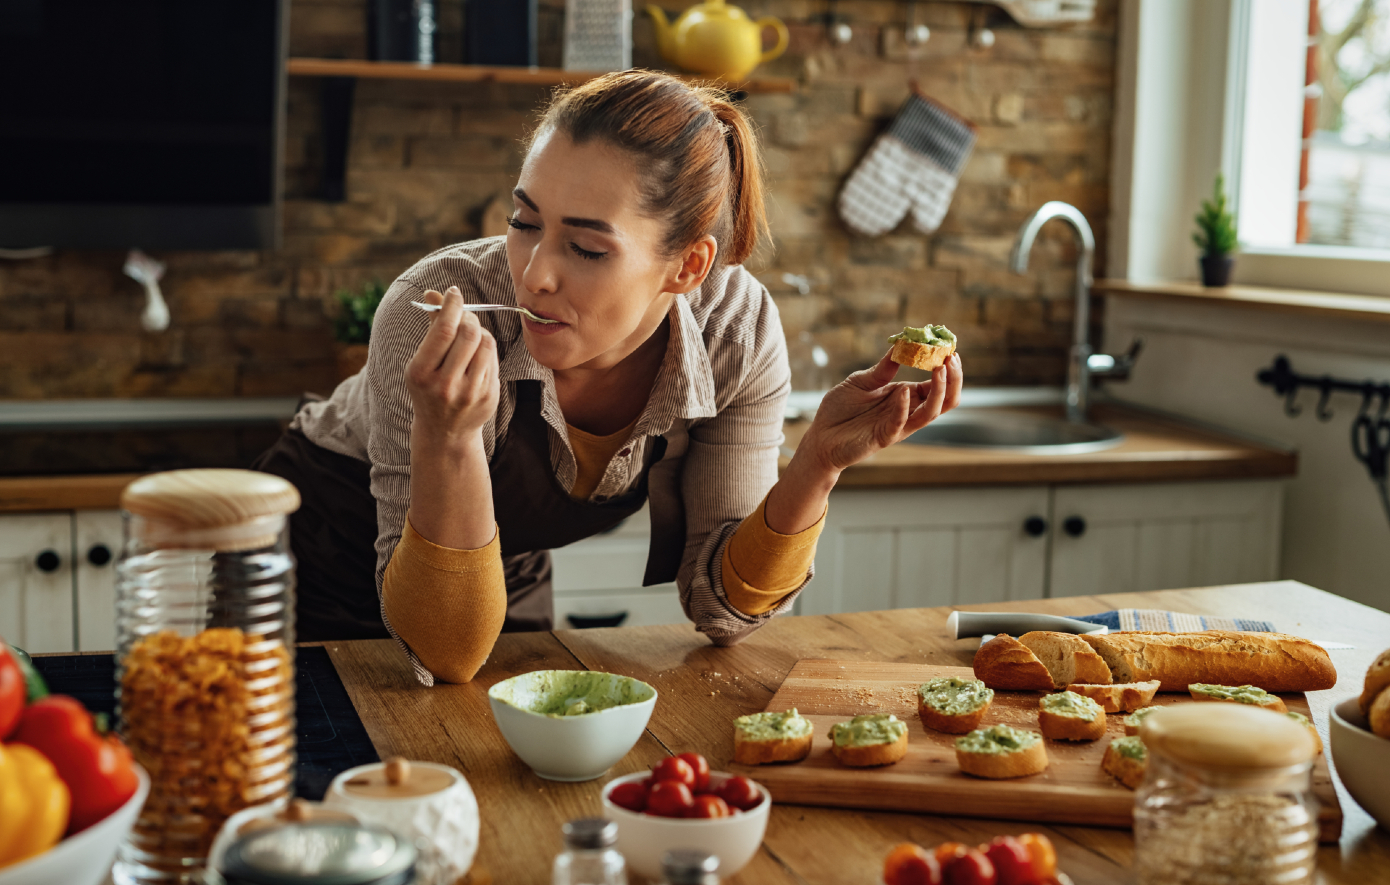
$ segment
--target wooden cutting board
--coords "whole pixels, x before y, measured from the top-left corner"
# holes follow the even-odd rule
[[[764,784],[779,803],[919,812],[1052,823],[1131,827],[1134,793],[1103,772],[1099,765],[1111,738],[1124,736],[1123,713],[1108,715],[1107,736],[1089,744],[1047,741],[1049,768],[1037,776],[1005,780],[979,779],[959,772],[954,750],[954,736],[924,728],[917,713],[917,686],[935,677],[975,678],[970,668],[910,664],[803,659],[795,665],[766,709],[779,711],[795,708],[816,726],[811,756],[799,763],[758,766],[730,765],[730,769]],[[847,768],[836,761],[830,751],[829,729],[836,723],[864,713],[893,713],[909,725],[909,745],[906,757],[894,765],[865,769]],[[1038,692],[997,691],[982,725],[1002,723],[1038,731]],[[1313,770],[1313,791],[1321,803],[1321,841],[1336,842],[1340,834],[1342,815],[1324,756],[1319,756]],[[1307,698],[1301,693],[1281,694],[1289,709],[1308,714]],[[1186,694],[1159,693],[1154,705],[1191,702]]]

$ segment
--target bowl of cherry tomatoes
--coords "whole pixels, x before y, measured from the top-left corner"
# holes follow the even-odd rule
[[[772,799],[764,787],[742,776],[710,771],[707,761],[699,754],[687,753],[663,760],[650,770],[613,779],[602,789],[604,815],[618,824],[618,850],[624,855],[630,870],[655,881],[661,878],[661,856],[671,849],[698,849],[718,856],[720,878],[734,876],[754,857],[763,839]]]
[[[1017,836],[998,836],[989,843],[973,847],[961,843],[947,842],[930,851],[914,843],[903,843],[894,847],[885,860],[883,875],[883,885],[1071,885],[1071,880],[1058,871],[1055,849],[1045,834],[1030,833]]]

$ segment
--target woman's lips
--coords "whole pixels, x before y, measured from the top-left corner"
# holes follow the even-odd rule
[[[555,321],[557,323],[561,323],[558,317],[530,306],[522,304],[523,308],[536,316],[546,319]]]
[[[560,321],[554,316],[530,307],[525,308],[541,318],[555,320],[551,323],[541,323],[523,315],[522,320],[525,328],[533,334],[542,335],[549,335],[557,333],[570,327],[565,323]]]

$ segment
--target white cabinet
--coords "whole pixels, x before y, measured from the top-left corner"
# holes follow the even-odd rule
[[[642,588],[650,541],[650,518],[646,506],[611,531],[552,551],[555,623],[557,629],[618,622],[625,626],[644,626],[686,622],[674,582]]]
[[[1107,486],[1064,486],[1054,489],[1050,596],[1091,595],[1271,580],[1277,578],[1282,508],[1281,484],[1274,480]]]
[[[72,567],[72,513],[57,513],[0,515],[0,637],[31,652],[64,652],[73,650],[75,635],[73,612],[74,587]]]
[[[122,525],[120,511],[116,510],[76,511],[73,528],[75,573],[77,648],[83,651],[115,649],[115,562],[122,545]]]
[[[817,546],[815,579],[798,600],[800,614],[817,614],[910,607],[924,607],[1041,598],[1045,592],[1047,536],[1029,534],[1024,525],[1031,519],[1047,520],[1050,489],[1038,487],[933,489],[845,489],[832,492],[825,528]]]

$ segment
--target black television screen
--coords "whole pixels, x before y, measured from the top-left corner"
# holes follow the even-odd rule
[[[280,150],[284,102],[285,0],[0,0],[0,153],[0,247],[133,247],[183,249],[268,248],[278,244]]]

